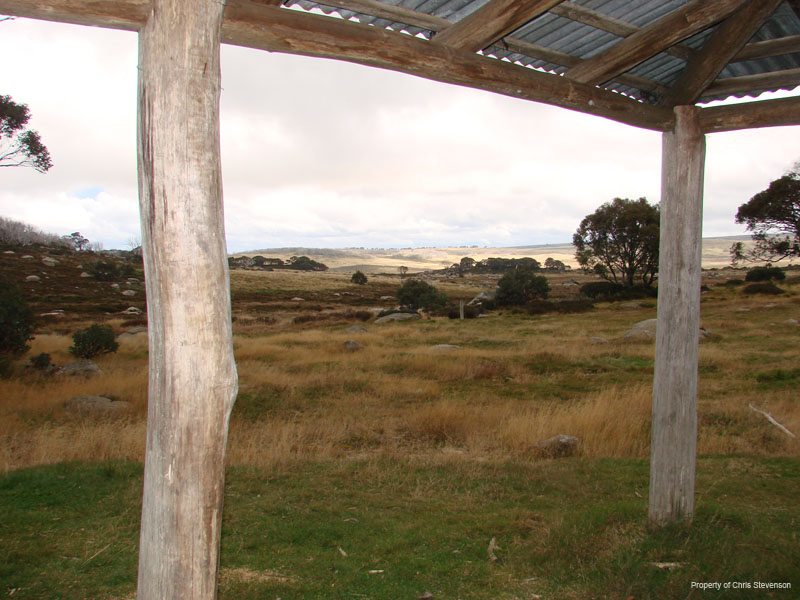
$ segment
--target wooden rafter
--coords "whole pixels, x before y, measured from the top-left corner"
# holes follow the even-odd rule
[[[588,25],[624,38],[638,32],[640,28],[623,20],[608,16],[584,6],[568,1],[552,8],[550,12],[558,16]],[[688,61],[694,54],[694,50],[686,46],[676,45],[666,50],[669,54]]]
[[[451,26],[437,34],[433,39],[437,43],[460,49],[475,52],[484,48],[533,19],[546,12],[562,0],[490,0],[489,2]]]
[[[659,107],[649,106],[618,94],[569,81],[565,78],[481,56],[471,52],[458,50],[399,33],[359,24],[253,4],[244,0],[229,0],[223,25],[223,42],[274,51],[337,59],[407,73],[442,82],[481,89],[513,97],[551,104],[591,114],[598,114],[636,126],[662,131],[671,128],[673,118],[672,111]]]
[[[442,82],[465,86],[605,117],[638,127],[661,131],[671,128],[674,117],[671,110],[645,104],[615,93],[569,80],[565,78],[425,41],[416,37],[357,23],[265,5],[245,0],[228,0],[222,28],[222,42],[230,44],[272,51],[342,60],[410,74]],[[137,30],[149,14],[150,2],[143,0],[0,0],[0,13],[106,27]]]
[[[694,104],[704,91],[709,86],[735,55],[760,28],[765,21],[783,0],[750,0],[729,17],[716,29],[703,48],[688,64],[673,86],[669,94],[662,100],[662,104],[669,106]]]
[[[746,45],[743,49],[732,58],[731,62],[738,62],[770,57],[785,54],[796,53],[800,52],[800,35],[794,35],[780,38],[751,43]]]
[[[704,96],[721,96],[765,90],[773,90],[783,88],[792,88],[800,85],[800,68],[792,69],[761,74],[726,78],[717,80],[705,90]]]
[[[539,45],[512,38],[505,38],[500,45],[506,50],[518,53],[536,59],[544,60],[551,63],[569,68],[579,65],[583,60],[566,53],[546,48]],[[668,93],[668,88],[645,78],[627,74],[622,74],[615,78],[616,82],[635,88],[652,92],[662,95]]]
[[[800,20],[800,0],[788,0],[788,2],[790,6],[799,20]]]
[[[800,125],[800,97],[785,98],[757,101],[711,107],[703,109],[700,114],[700,124],[704,133],[710,133],[766,127]]]
[[[229,0],[223,23],[223,42],[231,44],[281,52],[338,59],[407,73],[443,82],[466,86],[597,115],[635,126],[661,131],[670,130],[675,120],[671,111],[560,77],[425,41],[411,36],[355,23],[269,6],[270,0]],[[151,9],[151,0],[0,0],[0,13],[32,18],[128,30],[139,30]],[[720,115],[703,119],[711,131],[742,128],[749,122],[753,127],[800,124],[800,116],[796,103],[764,104],[754,103],[769,113],[760,117],[745,109],[704,109],[703,115]],[[436,31],[451,26],[449,20],[371,0],[329,0],[328,5]],[[800,69],[778,73],[717,80],[703,93],[707,96],[800,85]],[[587,62],[569,55],[506,36],[499,45],[510,51],[575,69]],[[734,59],[770,52],[779,53],[798,41],[792,38],[749,44]],[[613,81],[639,89],[663,94],[666,89],[651,81],[623,73],[613,76]],[[550,10],[572,9],[571,3],[566,2]],[[641,35],[640,29],[630,35]]]
[[[613,46],[567,72],[568,77],[578,82],[596,85],[609,80],[680,41],[705,29],[725,18],[743,4],[743,0],[717,0],[710,2],[703,0],[695,0],[636,32]]]
[[[403,23],[435,32],[445,29],[453,24],[446,19],[418,11],[373,0],[326,0],[319,3],[334,8],[347,10],[380,18],[395,22]]]
[[[0,0],[0,14],[57,22],[94,26],[113,29],[137,31],[143,26],[151,9],[151,1],[145,0]]]

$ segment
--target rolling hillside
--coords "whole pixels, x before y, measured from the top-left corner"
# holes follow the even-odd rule
[[[260,255],[285,259],[297,255],[304,255],[325,264],[333,271],[351,271],[360,270],[367,273],[394,272],[401,266],[407,266],[411,272],[440,269],[451,265],[466,256],[479,260],[490,257],[502,257],[509,258],[532,257],[542,262],[549,257],[559,260],[575,268],[574,248],[571,243],[509,247],[460,247],[381,249],[354,248],[350,249],[286,248],[259,249],[236,255]],[[730,236],[703,239],[703,268],[720,268],[730,265],[729,248],[736,241],[750,241],[749,236]]]

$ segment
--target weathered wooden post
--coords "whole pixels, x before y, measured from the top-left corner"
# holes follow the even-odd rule
[[[699,109],[693,106],[677,106],[675,110],[676,122],[674,130],[663,134],[660,245],[658,288],[658,318],[652,416],[649,517],[652,524],[660,525],[692,518],[694,507],[694,492],[697,433],[696,405],[701,273],[702,213],[705,149],[705,138],[699,126]]]
[[[139,34],[138,148],[139,187],[149,322],[149,400],[138,587],[139,600],[191,599],[204,600],[216,597],[224,476],[224,458],[229,416],[236,395],[237,379],[232,349],[231,309],[222,206],[219,125],[220,66],[219,43],[224,3],[205,0],[153,0],[152,10]]]

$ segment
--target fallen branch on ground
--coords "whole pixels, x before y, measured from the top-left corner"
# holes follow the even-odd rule
[[[768,413],[755,407],[751,404],[749,404],[750,409],[766,417],[768,421],[777,427],[786,434],[794,439],[796,437],[793,433],[784,426],[777,421]]]

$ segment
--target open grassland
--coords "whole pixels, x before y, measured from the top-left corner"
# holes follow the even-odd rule
[[[270,467],[299,461],[336,459],[362,455],[431,457],[451,453],[472,460],[536,459],[540,440],[561,433],[580,437],[583,457],[641,458],[648,455],[650,402],[654,350],[652,342],[623,341],[620,336],[634,323],[655,316],[655,301],[603,304],[584,314],[530,316],[521,311],[495,311],[485,318],[460,321],[441,317],[406,323],[378,325],[364,320],[365,332],[351,333],[347,329],[370,315],[369,308],[398,283],[389,279],[349,288],[343,275],[272,273],[235,273],[233,296],[250,298],[237,306],[235,348],[241,388],[232,417],[228,456],[231,464]],[[703,300],[702,326],[712,333],[700,351],[699,451],[702,455],[744,453],[771,456],[797,456],[799,444],[749,407],[765,410],[794,432],[800,431],[798,325],[790,322],[800,316],[800,299],[788,283],[790,293],[776,297],[747,297],[736,286],[712,285]],[[119,352],[98,358],[103,373],[89,379],[38,375],[32,372],[0,382],[0,464],[4,470],[69,460],[142,459],[146,408],[146,334],[122,338]],[[115,418],[72,415],[63,405],[70,397],[95,394],[130,402],[132,410]],[[34,339],[29,355],[47,352],[58,365],[69,361],[69,336],[43,333]],[[440,286],[453,296],[471,297],[484,283],[456,280]],[[342,344],[351,339],[363,348],[347,352]],[[120,331],[126,327],[119,318],[106,321]],[[307,297],[301,302],[290,299],[299,292]],[[605,338],[608,343],[592,343],[592,338]]]
[[[723,282],[741,272],[708,272],[702,307],[702,326],[712,334],[700,347],[698,506],[694,526],[653,532],[646,527],[650,407],[654,343],[620,339],[638,321],[655,317],[655,300],[603,303],[587,313],[530,315],[523,311],[494,311],[484,318],[461,321],[440,317],[380,326],[371,321],[371,309],[392,306],[399,277],[372,277],[366,286],[350,285],[348,276],[325,273],[232,273],[235,346],[241,389],[231,418],[220,596],[224,598],[419,598],[429,591],[434,598],[567,599],[707,598],[709,593],[691,588],[691,581],[792,582],[793,590],[729,592],[732,598],[794,598],[800,585],[797,534],[800,445],[749,407],[764,410],[797,435],[800,431],[800,326],[800,286],[791,274],[781,296],[748,296]],[[145,432],[147,373],[146,334],[121,338],[119,351],[96,359],[103,373],[88,379],[40,375],[18,365],[17,375],[0,383],[0,597],[133,599]],[[147,320],[75,312],[64,318],[46,316],[27,356],[47,352],[58,365],[71,361],[68,330],[102,319],[120,332]],[[66,409],[65,400],[90,393],[130,402],[131,411],[113,416],[79,415]],[[581,439],[577,457],[552,460],[536,444],[558,433]],[[483,277],[437,282],[451,297],[467,299],[494,283]],[[561,284],[579,274],[552,277],[554,297],[575,293]],[[492,561],[487,548],[493,537],[499,547]],[[348,339],[362,344],[359,350],[344,350]]]

